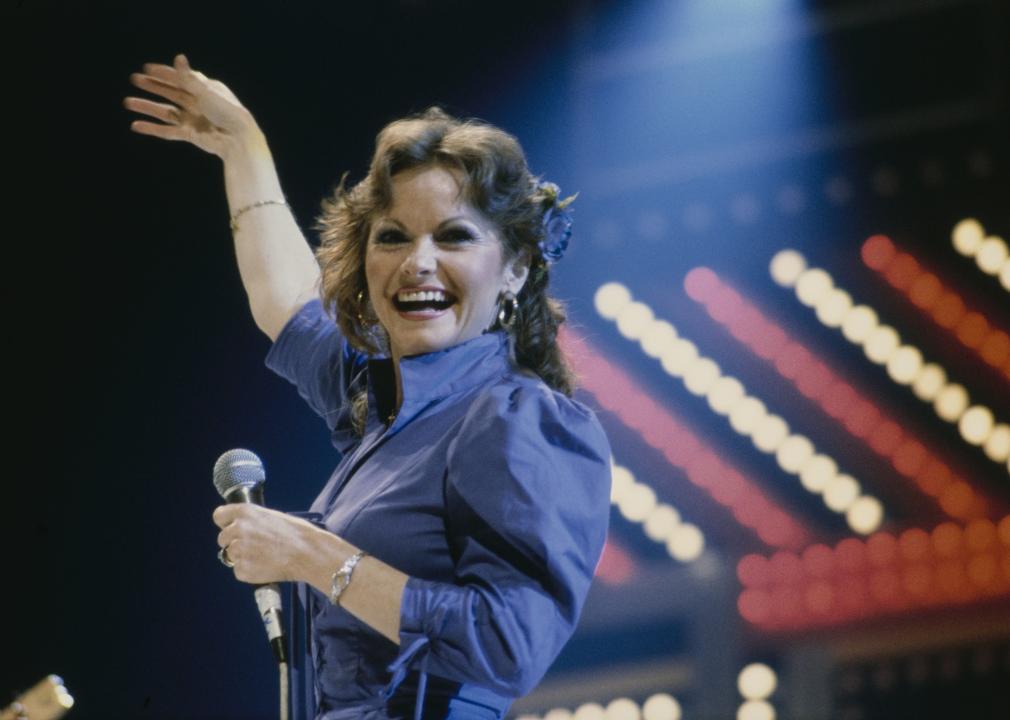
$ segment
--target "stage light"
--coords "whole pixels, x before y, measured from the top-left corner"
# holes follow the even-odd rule
[[[1002,238],[994,236],[989,236],[981,243],[975,256],[976,263],[981,270],[986,273],[992,275],[997,275],[1008,258],[1008,249],[1007,245]]]
[[[649,697],[644,703],[642,707],[642,720],[681,720],[682,716],[681,706],[674,697],[666,693],[658,693]]]
[[[992,460],[998,462],[1002,462],[1010,458],[1010,426],[1003,423],[995,425],[984,444],[984,450],[987,456]]]
[[[957,422],[967,409],[969,401],[967,392],[963,386],[955,383],[950,383],[941,390],[934,402],[934,408],[936,412],[942,419],[952,423]]]
[[[656,506],[648,516],[643,524],[643,528],[647,536],[654,541],[665,543],[681,521],[679,513],[670,505],[663,503]]]
[[[834,512],[843,513],[848,510],[860,495],[861,490],[858,482],[849,475],[840,474],[830,478],[824,490],[823,497],[826,506]]]
[[[852,308],[853,304],[851,296],[844,290],[833,288],[822,296],[815,306],[816,315],[826,327],[836,328],[840,327],[846,316]]]
[[[807,266],[806,260],[800,253],[788,250],[777,253],[773,258],[770,265],[770,271],[773,281],[784,287],[793,287]]]
[[[657,501],[655,492],[646,485],[636,482],[618,501],[618,509],[625,518],[634,522],[643,522],[656,507]]]
[[[632,340],[638,340],[647,328],[653,323],[654,317],[650,308],[645,304],[638,302],[631,302],[623,308],[617,318],[617,327],[620,333],[625,337]]]
[[[748,700],[741,705],[737,712],[737,720],[775,720],[776,716],[774,709],[767,701],[761,700]]]
[[[563,708],[554,708],[546,713],[543,717],[543,720],[573,720],[573,715],[570,710]]]
[[[780,416],[772,414],[767,414],[757,421],[752,431],[751,436],[752,441],[759,450],[770,454],[777,450],[790,434],[788,425]]]
[[[923,367],[923,355],[917,348],[907,345],[898,348],[887,361],[887,371],[891,378],[900,385],[908,385],[914,382],[918,377]]]
[[[887,325],[879,325],[867,335],[864,345],[864,351],[868,359],[877,364],[886,364],[899,348],[900,344],[900,338],[896,330]]]
[[[623,467],[612,464],[611,469],[611,478],[612,482],[611,495],[612,502],[617,502],[626,495],[628,491],[635,485],[635,481],[629,470]]]
[[[846,519],[850,528],[861,535],[867,535],[876,531],[881,525],[883,518],[883,507],[878,500],[870,496],[862,496],[853,502],[846,512]]]
[[[734,430],[747,437],[767,416],[767,411],[763,402],[751,396],[746,396],[734,405],[729,414],[729,421]]]
[[[999,275],[1000,282],[1006,290],[1010,291],[1010,261],[1006,261],[1000,270]]]
[[[601,316],[609,320],[616,320],[621,313],[631,302],[631,295],[626,286],[616,282],[610,282],[601,286],[594,295],[594,304],[597,311]]]
[[[833,289],[833,281],[828,273],[818,268],[805,270],[797,280],[795,288],[796,294],[802,304],[813,307]]]
[[[817,454],[804,464],[799,473],[802,486],[812,493],[820,494],[826,489],[830,482],[838,473],[838,465],[834,460],[824,455]]]
[[[617,698],[608,703],[606,708],[605,715],[606,720],[640,720],[641,714],[638,704],[628,698]]]
[[[583,704],[576,709],[573,716],[573,720],[606,720],[606,712],[603,706],[597,703],[592,702]]]
[[[981,224],[974,218],[967,218],[957,223],[953,229],[952,234],[952,242],[956,251],[964,256],[971,257],[976,254],[985,237],[985,231]]]
[[[743,399],[745,392],[743,385],[735,378],[728,376],[723,376],[713,383],[707,392],[707,399],[710,406],[717,414],[727,415],[737,403]]]
[[[746,700],[763,700],[769,697],[775,690],[777,686],[777,676],[773,669],[764,663],[751,663],[743,668],[738,676],[737,685],[740,693]]]
[[[700,358],[685,369],[684,375],[684,385],[688,391],[697,396],[704,396],[708,390],[719,378],[721,374],[719,367],[715,362],[707,358]]]
[[[986,442],[993,429],[995,420],[992,411],[983,406],[973,406],[965,411],[961,416],[958,425],[961,436],[972,445],[981,446]]]
[[[700,557],[704,549],[704,539],[699,529],[694,525],[687,523],[682,523],[677,526],[670,535],[667,542],[667,550],[673,558],[685,563],[693,561]]]
[[[674,377],[679,377],[683,375],[684,371],[698,359],[698,351],[695,345],[689,341],[681,338],[674,341],[667,351],[660,358],[662,366],[667,373]]]
[[[846,314],[842,321],[841,330],[844,336],[851,342],[855,344],[862,344],[879,325],[877,313],[866,305],[858,305],[852,307]]]
[[[947,376],[942,367],[934,363],[925,363],[913,381],[912,386],[914,394],[921,400],[932,403],[947,384]]]
[[[652,358],[659,358],[670,349],[677,338],[676,330],[669,322],[658,320],[652,323],[644,332],[640,340],[640,344],[644,352]]]
[[[776,459],[781,468],[791,474],[797,474],[806,463],[813,457],[815,450],[813,445],[809,439],[801,435],[793,434],[780,445],[776,453]]]

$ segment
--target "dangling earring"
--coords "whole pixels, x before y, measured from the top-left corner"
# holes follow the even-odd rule
[[[515,294],[510,291],[506,291],[502,296],[499,304],[498,321],[500,326],[508,332],[511,332],[515,324],[519,309],[519,305]]]
[[[364,314],[363,310],[365,302],[365,291],[360,289],[356,297],[356,316],[359,324],[365,327],[373,325],[374,323],[367,319]]]

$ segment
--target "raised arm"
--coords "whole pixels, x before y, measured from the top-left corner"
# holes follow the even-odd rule
[[[167,140],[185,141],[223,160],[226,192],[231,216],[240,213],[233,232],[239,270],[256,325],[274,341],[295,310],[318,294],[319,267],[314,255],[288,207],[271,201],[284,201],[284,195],[266,139],[251,114],[224,84],[191,69],[184,55],[177,55],[172,65],[148,63],[141,72],[131,75],[131,84],[169,102],[159,102],[137,97],[128,97],[123,101],[126,108],[159,121],[137,120],[130,125],[134,132]]]

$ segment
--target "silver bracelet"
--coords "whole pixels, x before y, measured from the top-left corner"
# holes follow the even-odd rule
[[[340,597],[350,584],[352,577],[353,570],[362,558],[368,554],[364,551],[358,551],[347,559],[339,569],[332,574],[330,600],[333,605],[338,605]]]
[[[232,215],[230,219],[230,226],[233,233],[238,230],[237,220],[241,215],[250,210],[260,207],[270,205],[280,205],[290,207],[286,200],[274,200],[264,200],[255,202],[241,208]]]

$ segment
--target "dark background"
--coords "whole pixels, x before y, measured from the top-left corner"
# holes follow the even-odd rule
[[[220,161],[193,148],[131,134],[122,98],[135,93],[128,74],[184,51],[195,69],[226,82],[254,114],[268,137],[290,203],[308,237],[320,203],[344,171],[362,177],[376,132],[388,121],[434,104],[501,125],[521,138],[533,169],[579,195],[576,244],[559,271],[558,286],[577,324],[630,370],[691,414],[703,402],[672,390],[592,312],[592,293],[601,282],[619,277],[678,323],[697,323],[680,287],[686,268],[706,263],[755,287],[770,250],[790,244],[855,273],[858,243],[871,232],[887,231],[948,272],[974,303],[1007,324],[1007,294],[961,258],[950,259],[948,231],[959,218],[973,214],[1010,235],[1006,40],[1010,34],[1004,3],[939,3],[940,13],[910,13],[803,41],[812,56],[809,97],[782,101],[795,111],[781,128],[788,134],[826,121],[851,130],[866,118],[960,97],[977,102],[965,121],[927,123],[914,132],[859,136],[819,150],[719,168],[707,151],[762,139],[765,119],[755,113],[747,130],[713,121],[695,134],[663,132],[674,119],[700,112],[696,100],[707,97],[704,74],[685,73],[675,86],[688,101],[634,112],[660,90],[648,79],[594,92],[591,62],[650,28],[622,25],[622,3],[412,1],[341,3],[87,4],[21,1],[0,14],[8,175],[6,244],[11,467],[0,498],[3,513],[2,588],[8,630],[0,699],[54,671],[63,676],[78,702],[70,717],[263,718],[275,715],[276,678],[248,588],[236,582],[216,560],[212,463],[229,447],[249,447],[265,459],[270,505],[286,511],[306,508],[338,459],[321,424],[289,386],[262,367],[268,344],[251,320],[234,261]],[[727,220],[730,197],[787,179],[818,189],[839,173],[852,179],[854,198],[845,206],[820,198],[799,218],[766,214],[746,228]],[[658,154],[708,158],[707,170],[650,186],[616,183],[620,168]],[[716,210],[706,229],[671,229],[646,242],[634,230],[640,208],[667,207],[677,218],[699,203]],[[611,643],[648,657],[657,637],[679,638],[678,618],[670,617],[625,640],[594,634],[574,643],[589,663]],[[951,345],[941,355],[978,383],[1002,419],[1010,412],[1005,386]],[[697,522],[730,565],[751,546],[702,507]],[[955,449],[974,480],[1006,504],[1007,474],[968,450]],[[845,524],[797,492],[783,498],[829,539],[845,536]],[[958,436],[912,400],[898,399],[940,445],[959,448]],[[613,529],[643,567],[662,562],[660,554],[616,517]],[[941,519],[934,509],[897,502],[892,522],[929,526]],[[882,162],[907,178],[897,194],[874,193],[872,178]],[[618,451],[638,449],[612,418],[603,414]],[[810,14],[870,7],[866,2],[809,4]],[[939,187],[915,175],[927,160],[942,168]],[[859,351],[843,346],[840,363],[856,369]],[[744,87],[730,116],[751,112]],[[768,291],[768,305],[794,312],[787,301]],[[864,279],[861,290],[884,303],[881,290]],[[811,329],[814,343],[829,344],[824,330]],[[881,477],[878,496],[898,495]],[[643,474],[660,463],[642,453]],[[578,668],[579,655],[570,653],[561,664]],[[724,432],[716,421],[701,419],[713,434]],[[880,393],[893,392],[885,380],[874,378]]]

